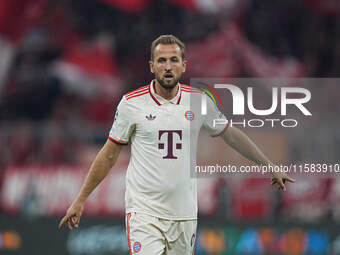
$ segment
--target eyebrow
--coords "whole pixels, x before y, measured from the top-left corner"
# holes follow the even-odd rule
[[[163,57],[159,57],[158,59],[157,57],[157,61],[162,61],[167,59]]]
[[[177,60],[180,58],[177,56],[171,56],[170,59],[172,60],[176,59]],[[157,61],[164,60],[166,60],[166,57],[161,57],[157,58]]]

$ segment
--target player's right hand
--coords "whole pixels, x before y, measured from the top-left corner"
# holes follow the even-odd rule
[[[296,181],[290,177],[285,173],[277,172],[273,172],[272,175],[272,185],[277,185],[279,190],[286,191],[285,182],[289,182],[293,183]]]
[[[69,229],[72,230],[73,227],[78,227],[83,210],[84,207],[83,204],[79,203],[73,203],[69,208],[66,213],[66,214],[62,219],[59,224],[58,228],[60,229],[65,223]]]

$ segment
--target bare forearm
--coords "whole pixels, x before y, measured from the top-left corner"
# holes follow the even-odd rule
[[[222,136],[225,142],[242,155],[248,159],[260,165],[267,165],[272,163],[269,160],[263,153],[255,144],[245,133],[238,129],[233,127],[230,127]]]
[[[113,166],[117,160],[121,147],[122,146],[116,146],[108,148],[106,143],[97,155],[91,166],[87,176],[75,201],[75,202],[84,203],[87,198],[92,192],[101,182],[105,177]],[[111,141],[107,141],[107,143],[112,143]]]

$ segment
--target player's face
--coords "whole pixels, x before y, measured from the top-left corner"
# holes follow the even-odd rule
[[[170,89],[174,88],[179,81],[182,75],[185,71],[186,65],[186,61],[182,59],[182,53],[180,47],[176,44],[165,45],[163,44],[158,44],[154,50],[154,60],[149,62],[150,66],[151,72],[155,74],[155,77],[159,83],[163,88]]]

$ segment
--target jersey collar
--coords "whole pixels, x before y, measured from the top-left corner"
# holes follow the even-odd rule
[[[169,103],[174,104],[179,104],[181,100],[181,93],[182,95],[181,86],[180,82],[179,84],[179,88],[177,93],[175,97],[170,100],[165,99],[159,95],[155,93],[154,86],[154,79],[149,85],[149,91],[152,98],[160,107],[163,104]]]

